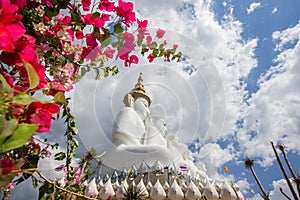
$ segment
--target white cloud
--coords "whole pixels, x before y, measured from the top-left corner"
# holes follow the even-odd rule
[[[291,193],[289,188],[285,179],[280,179],[282,180],[277,180],[272,182],[272,185],[274,189],[270,193],[270,198],[273,200],[280,200],[285,199],[285,198],[281,192],[280,193],[280,188],[282,188],[283,192],[291,198],[293,198],[292,194]],[[294,187],[294,190],[297,191],[296,186],[295,188],[295,184],[292,183]]]
[[[300,137],[299,133],[300,129],[300,93],[299,86],[300,82],[299,78],[300,72],[299,68],[300,62],[300,42],[299,37],[300,26],[299,22],[296,26],[285,30],[281,32],[275,32],[272,37],[277,40],[276,50],[280,51],[274,62],[277,64],[273,66],[260,78],[259,84],[260,90],[248,100],[249,106],[245,113],[246,115],[244,119],[245,125],[244,129],[239,132],[238,139],[241,145],[249,156],[255,156],[264,158],[260,163],[264,166],[271,165],[274,157],[269,141],[274,141],[274,143],[282,142],[288,146],[289,150],[299,152],[300,150],[299,145],[294,141],[299,141]],[[293,43],[296,45],[289,48],[285,48],[288,43]],[[250,136],[251,131],[256,131],[257,134]]]
[[[121,72],[116,77],[106,79],[96,82],[89,76],[76,86],[73,97],[74,101],[73,106],[76,116],[81,138],[84,144],[89,147],[95,147],[101,150],[109,145],[114,117],[122,107],[123,96],[132,89],[140,71],[144,72],[145,89],[153,99],[154,103],[150,108],[154,106],[166,114],[169,133],[175,131],[184,142],[190,142],[196,137],[200,137],[203,143],[214,142],[219,139],[228,137],[236,131],[236,121],[242,117],[247,105],[243,100],[247,93],[245,80],[249,73],[257,64],[254,53],[258,39],[243,40],[241,35],[243,31],[242,23],[235,19],[233,15],[233,7],[228,7],[229,11],[221,23],[217,22],[211,8],[211,1],[189,1],[188,5],[179,0],[172,0],[162,1],[157,0],[153,1],[136,1],[136,8],[139,12],[139,17],[149,19],[149,27],[158,27],[167,30],[167,37],[170,44],[177,43],[196,68],[197,72],[189,76],[182,70],[182,63],[163,63],[159,61],[148,65],[141,64],[137,67],[123,68],[121,63],[117,63]],[[234,158],[233,151],[223,150],[228,154],[227,161]],[[217,157],[211,157],[210,163]],[[194,12],[191,18],[190,12]]]
[[[218,144],[214,143],[210,143],[206,144],[202,147],[199,155],[198,155],[200,160],[204,163],[205,163],[207,170],[207,174],[212,177],[218,177],[217,172],[220,167],[232,159],[232,155],[230,154],[230,150],[226,149],[222,149]]]
[[[249,182],[245,179],[242,179],[236,182],[236,183],[238,186],[241,192],[244,196],[249,193],[249,192],[251,188],[250,186],[251,186]]]
[[[261,3],[259,2],[253,2],[253,4],[252,2],[247,10],[247,14],[253,13],[252,12],[260,7],[261,7]]]
[[[277,7],[274,7],[273,11],[272,9],[272,14],[274,14],[278,11]]]

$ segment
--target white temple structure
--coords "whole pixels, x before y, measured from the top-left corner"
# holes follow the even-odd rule
[[[218,181],[210,179],[207,175],[205,165],[202,163],[194,164],[192,154],[176,135],[171,134],[167,134],[165,119],[158,116],[152,116],[149,110],[151,103],[151,99],[147,94],[143,85],[142,73],[141,72],[137,83],[131,92],[126,94],[123,101],[125,106],[120,111],[115,119],[112,134],[112,144],[104,158],[104,165],[101,171],[101,175],[97,180],[93,179],[87,186],[87,194],[97,196],[101,199],[124,199],[129,188],[136,187],[145,199],[202,199],[212,200],[219,199],[230,200],[243,199],[243,196],[236,185],[225,180]]]

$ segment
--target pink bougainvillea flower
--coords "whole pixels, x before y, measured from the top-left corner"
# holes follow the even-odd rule
[[[22,23],[20,21],[22,18],[22,16],[15,13],[18,9],[18,6],[9,3],[11,2],[6,0],[2,0],[0,3],[0,51],[3,51],[10,52],[15,49],[15,47],[13,43],[20,39],[24,34],[26,30]]]
[[[131,55],[129,59],[130,59],[130,63],[137,64],[139,60],[137,56],[135,55]]]
[[[71,21],[72,21],[72,18],[69,16],[65,16],[62,21],[63,24],[67,26],[69,26]]]
[[[145,28],[146,29],[148,24],[148,20],[144,20],[140,21],[141,20],[137,19],[138,27],[140,29],[144,29]]]
[[[173,49],[177,49],[178,48],[178,44],[174,44],[173,47]]]
[[[137,64],[139,60],[137,56],[136,55],[132,55],[124,61],[124,64],[127,68],[128,66],[129,68],[132,63],[134,64]]]
[[[55,96],[56,93],[61,92],[65,92],[66,90],[66,88],[56,80],[54,80],[50,82],[50,90],[45,93],[48,95]]]
[[[150,63],[153,62],[154,58],[153,54],[149,54],[148,57],[147,57]]]
[[[138,29],[139,35],[138,33],[138,38],[140,38],[146,35],[150,35],[149,34],[147,30],[148,21],[146,20],[142,20],[141,22],[138,18],[137,20],[138,25]]]
[[[124,32],[122,35],[123,39],[124,39],[125,43],[134,43],[135,37],[134,39],[134,35],[128,32]]]
[[[114,2],[112,2],[108,0],[100,0],[98,8],[102,11],[104,10],[105,11],[111,12],[113,11],[115,7],[114,6]]]
[[[98,17],[94,19],[94,27],[97,28],[102,28],[103,27],[105,23],[102,19],[101,17]]]
[[[81,30],[77,30],[75,34],[76,38],[79,39],[83,39],[84,37],[84,35],[82,31]]]
[[[102,54],[102,47],[100,46],[96,46],[96,47],[92,49],[88,55],[86,56],[86,60],[89,61],[89,60],[93,61],[97,59],[95,58],[99,58],[97,57]]]
[[[36,51],[35,50],[36,46],[35,41],[35,39],[31,36],[25,34],[16,42],[14,42],[15,48],[16,49],[12,52],[4,55],[0,55],[0,60],[4,63],[8,65],[12,65],[16,64],[21,65],[23,64],[23,60],[27,61],[29,63],[38,63],[39,61],[39,59]]]
[[[53,8],[52,0],[43,0],[40,2],[50,8]]]
[[[101,19],[105,22],[110,20],[110,15],[108,14],[103,13],[102,15],[101,13]]]
[[[115,51],[115,50],[109,47],[108,46],[105,50],[105,52],[104,52],[107,57],[111,59],[112,58],[113,58]]]
[[[26,0],[11,0],[11,2],[12,2],[18,6],[19,8],[19,10],[21,10],[25,7],[26,3]]]
[[[82,0],[82,4],[84,12],[85,11],[89,11],[90,10],[91,0]]]
[[[90,12],[89,14],[83,15],[81,15],[81,18],[84,24],[89,25],[93,24],[93,16]]]
[[[40,102],[33,102],[29,105],[28,109],[27,118],[27,122],[33,124],[39,124],[39,126],[36,132],[49,132],[50,130],[52,118],[52,114],[54,114],[58,112],[60,108],[57,104],[52,103],[48,103],[44,104]]]
[[[150,35],[146,37],[146,42],[148,47],[150,47],[151,46],[152,38]]]
[[[2,158],[1,163],[2,173],[1,171],[2,175],[5,175],[16,169],[16,166],[14,162],[8,158]]]
[[[86,34],[86,42],[87,46],[93,49],[94,48],[97,46],[98,46],[98,44],[96,40],[97,38],[97,36],[93,34]]]
[[[15,49],[15,47],[13,43],[12,37],[11,37],[10,33],[3,24],[0,23],[0,51],[10,52]]]
[[[160,29],[158,29],[156,33],[156,37],[159,39],[160,39],[164,36],[165,32],[164,30]]]
[[[123,23],[128,27],[134,22],[136,21],[135,14],[133,11],[133,3],[131,2],[124,2],[121,0],[118,1],[118,5],[119,6],[115,7],[115,12],[116,10],[117,15],[123,18]]]

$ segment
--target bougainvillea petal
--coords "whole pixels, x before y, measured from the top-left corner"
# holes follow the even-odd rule
[[[3,175],[7,174],[16,169],[16,166],[14,162],[8,158],[2,158],[1,162],[2,174]]]

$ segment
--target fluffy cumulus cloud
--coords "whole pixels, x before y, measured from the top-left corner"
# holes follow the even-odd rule
[[[253,12],[260,7],[261,7],[261,3],[259,2],[253,2],[253,4],[252,2],[247,10],[248,15],[249,14]]]
[[[282,188],[282,191],[291,198],[293,197],[287,184],[285,179],[279,179],[281,180],[277,180],[272,182],[272,185],[273,187],[275,189],[270,192],[270,198],[273,200],[280,200],[285,198],[281,192],[280,193],[280,188]],[[293,187],[294,185],[294,190],[297,191],[297,190],[294,184]]]
[[[259,80],[259,84],[260,90],[249,99],[249,106],[246,111],[247,116],[244,117],[245,127],[241,131],[238,138],[240,143],[243,143],[246,152],[251,156],[263,157],[261,164],[264,165],[271,165],[274,157],[271,148],[265,148],[264,146],[270,146],[269,141],[274,141],[275,144],[282,143],[288,145],[289,150],[300,152],[299,145],[294,142],[300,139],[299,133],[300,125],[300,93],[299,86],[300,82],[299,77],[300,69],[299,71],[300,60],[299,56],[300,52],[300,42],[299,38],[300,28],[299,22],[297,25],[281,32],[277,32],[273,33],[273,38],[276,43],[276,50],[278,51],[278,55],[274,61],[275,65],[270,68]],[[254,144],[257,148],[251,148]]]
[[[212,177],[218,177],[217,172],[220,167],[225,163],[231,160],[232,158],[232,156],[229,149],[222,149],[218,144],[214,143],[207,143],[209,144],[205,144],[201,149],[199,156],[203,162],[204,163],[205,163],[207,170],[207,174]]]

